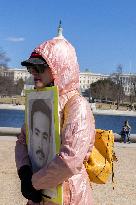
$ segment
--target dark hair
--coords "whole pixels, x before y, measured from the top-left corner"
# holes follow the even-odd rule
[[[128,120],[125,120],[124,124],[127,124],[128,122]]]
[[[49,119],[50,123],[51,121],[51,110],[47,104],[43,99],[36,99],[32,104],[31,115],[31,119],[30,124],[32,131],[33,129],[33,117],[34,113],[39,111],[45,114],[46,114]],[[49,132],[51,135],[51,127],[49,127]]]

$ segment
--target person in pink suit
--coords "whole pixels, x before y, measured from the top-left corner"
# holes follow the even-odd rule
[[[59,35],[52,39],[44,42],[34,49],[28,60],[22,62],[22,65],[27,67],[28,71],[33,75],[36,89],[54,85],[59,87],[59,109],[60,131],[61,144],[59,153],[53,158],[47,166],[43,167],[35,173],[32,173],[31,164],[28,154],[26,140],[25,125],[23,126],[16,142],[15,151],[15,157],[18,175],[21,181],[21,190],[23,195],[28,201],[27,205],[52,205],[55,203],[48,202],[42,198],[41,190],[53,188],[60,184],[63,186],[63,205],[93,205],[92,192],[89,179],[84,164],[84,160],[87,160],[93,148],[95,136],[95,122],[89,103],[79,94],[79,67],[74,47],[62,36],[61,27],[59,27]]]

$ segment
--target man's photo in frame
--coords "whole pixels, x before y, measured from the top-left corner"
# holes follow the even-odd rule
[[[35,100],[30,100],[30,104],[31,110],[30,108],[29,123],[29,135],[30,139],[29,144],[30,156],[32,160],[33,171],[37,171],[41,168],[49,163],[53,157],[53,140],[51,139],[53,136],[52,127],[52,110],[50,105],[49,107],[49,100],[37,99]]]
[[[39,170],[43,167],[47,166],[56,154],[55,130],[54,119],[54,97],[53,92],[54,91],[51,90],[47,91],[34,91],[30,92],[27,96],[27,110],[26,114],[27,118],[26,120],[28,127],[27,136],[28,134],[28,151],[32,166],[33,170],[33,172],[37,172]],[[48,190],[44,190],[43,193],[51,197],[57,197],[57,192],[55,187],[54,189]]]

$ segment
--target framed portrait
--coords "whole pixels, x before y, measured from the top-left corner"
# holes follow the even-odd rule
[[[53,159],[58,152],[59,152],[60,146],[60,131],[58,111],[58,90],[56,86],[52,86],[54,87],[47,87],[43,89],[39,89],[29,90],[26,91],[26,104],[25,115],[27,144],[28,148],[28,152],[31,162],[33,170],[34,173],[41,169],[42,167],[46,167]],[[48,189],[42,191],[43,194],[47,200],[47,201],[51,201],[61,205],[63,204],[62,191],[62,186],[60,185],[57,187],[52,189]]]

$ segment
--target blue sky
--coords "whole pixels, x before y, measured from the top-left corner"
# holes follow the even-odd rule
[[[25,59],[28,58],[32,50],[43,41],[53,38],[56,34],[59,21],[61,18],[64,32],[63,33],[66,39],[70,41],[76,50],[81,72],[88,68],[91,72],[107,74],[114,72],[119,64],[122,64],[124,73],[132,72],[130,73],[136,73],[136,0],[37,0],[39,1],[25,0],[21,1],[17,0],[0,0],[0,47],[6,52],[7,56],[11,59],[7,66],[11,67],[20,68],[20,62]]]

